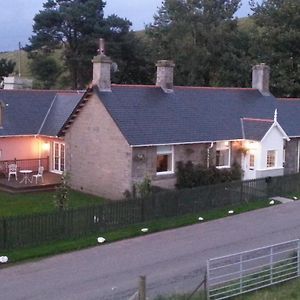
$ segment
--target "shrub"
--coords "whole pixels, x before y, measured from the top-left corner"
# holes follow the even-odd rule
[[[213,167],[206,168],[200,165],[194,165],[190,160],[186,163],[180,162],[177,163],[176,175],[177,179],[176,186],[178,189],[185,188],[190,188],[199,186],[215,184],[219,183],[228,182],[236,180],[241,180],[242,172],[240,166],[236,163],[229,169],[220,169]]]
[[[69,184],[69,174],[65,173],[63,173],[63,174],[61,177],[61,183],[56,189],[54,196],[54,203],[56,207],[60,210],[65,210],[68,208],[69,196],[70,189]]]

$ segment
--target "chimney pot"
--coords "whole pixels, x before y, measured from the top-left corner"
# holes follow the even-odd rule
[[[260,63],[262,64],[255,65],[252,69],[252,88],[257,89],[264,95],[270,95],[269,89],[270,75],[270,67],[264,63]]]
[[[167,93],[173,92],[173,77],[174,69],[175,65],[173,61],[169,60],[159,60],[156,65],[157,69],[156,87],[157,86],[159,86]]]
[[[111,91],[111,69],[112,61],[109,57],[105,55],[105,46],[104,39],[100,39],[99,42],[99,55],[95,56],[92,61],[93,63],[93,85],[97,85],[100,91],[104,91],[108,92]]]

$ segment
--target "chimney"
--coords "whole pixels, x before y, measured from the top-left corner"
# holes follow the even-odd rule
[[[159,60],[156,65],[157,69],[157,70],[156,86],[159,86],[167,93],[173,92],[173,72],[175,65],[173,61],[169,60]]]
[[[11,90],[28,89],[32,89],[33,81],[33,80],[16,76],[9,76],[4,78],[2,85],[3,83],[3,89]]]
[[[270,95],[269,89],[270,73],[270,67],[263,63],[256,65],[252,68],[252,88],[258,89],[263,95]]]
[[[95,56],[92,61],[93,63],[93,85],[97,85],[100,91],[112,92],[111,91],[111,67],[112,61],[110,58],[105,55],[105,50],[104,39],[100,39],[99,44],[99,55]]]

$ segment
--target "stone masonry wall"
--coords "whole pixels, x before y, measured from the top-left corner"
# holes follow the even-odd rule
[[[66,161],[67,169],[70,173],[70,183],[73,188],[88,193],[105,197],[111,199],[119,199],[123,197],[123,192],[128,189],[131,189],[131,172],[132,150],[101,102],[95,94],[88,101],[79,114],[75,121],[68,130],[65,137],[66,149]]]
[[[290,141],[286,143],[285,154],[285,160],[284,173],[287,174],[291,174],[296,173],[298,172],[297,168],[298,164],[298,143],[299,139],[291,139]]]
[[[175,176],[176,163],[180,161],[185,162],[191,161],[195,164],[201,164],[206,167],[207,163],[207,149],[210,144],[193,144],[189,145],[174,145],[174,174],[160,175],[156,175],[156,163],[157,147],[139,147],[133,148],[132,159],[133,163],[132,166],[132,170],[133,182],[139,182],[143,180],[146,176],[150,178],[152,182],[152,185],[164,188],[173,189],[176,182],[176,174]],[[139,159],[140,156],[143,159]]]

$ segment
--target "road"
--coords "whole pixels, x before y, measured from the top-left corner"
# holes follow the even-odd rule
[[[300,237],[300,200],[293,203],[283,204],[200,224],[148,235],[132,239],[94,247],[89,249],[56,256],[34,262],[30,262],[0,269],[0,300],[7,300],[62,300],[127,299],[137,290],[138,276],[147,275],[148,296],[152,299],[159,294],[169,294],[193,290],[201,280],[207,259],[281,242]]]

